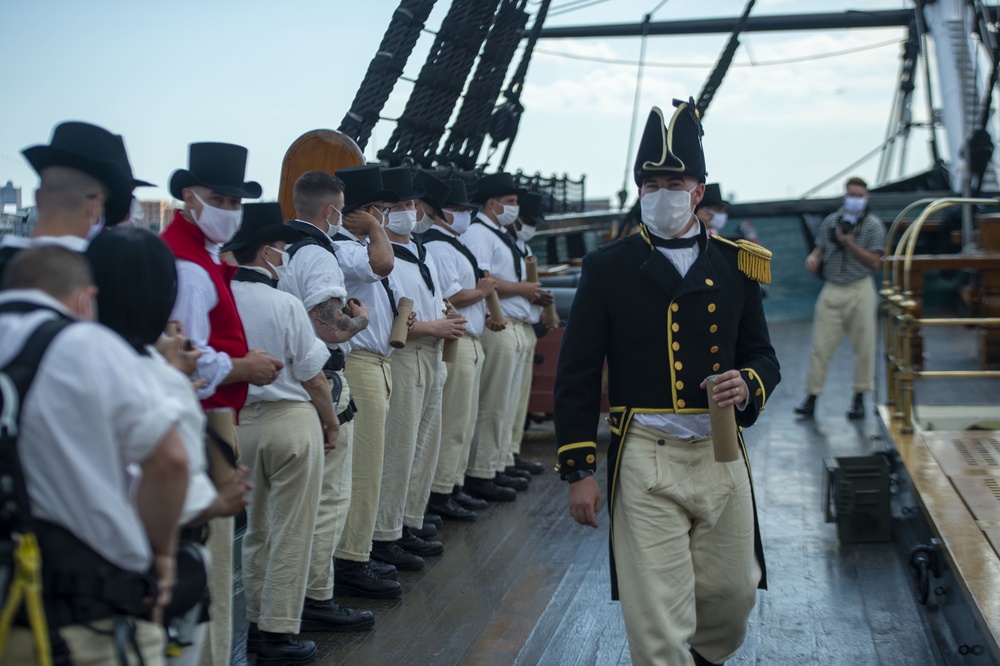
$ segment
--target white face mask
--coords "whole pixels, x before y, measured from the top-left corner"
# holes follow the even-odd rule
[[[207,238],[214,243],[220,244],[228,242],[234,236],[242,221],[242,209],[231,211],[225,210],[211,206],[204,201],[192,190],[195,197],[203,206],[201,212],[197,215],[192,211],[195,223]]]
[[[682,232],[690,221],[692,215],[691,194],[697,185],[690,191],[661,189],[642,195],[640,200],[641,208],[641,219],[652,231],[661,236],[667,238],[673,237]]]
[[[287,252],[281,249],[271,246],[265,246],[270,250],[278,254],[281,260],[281,264],[277,265],[273,264],[267,260],[265,255],[265,261],[272,270],[276,278],[280,280],[285,275],[290,258]]]
[[[848,196],[844,198],[844,206],[847,211],[848,212],[856,215],[866,208],[868,201],[868,197],[852,197]]]
[[[418,219],[413,230],[414,233],[423,233],[430,229],[434,226],[434,217],[422,209],[422,204],[418,203],[417,211]]]
[[[536,227],[528,225],[522,223],[522,228],[516,232],[519,240],[525,243],[529,242],[536,234]]]
[[[516,205],[502,205],[503,210],[497,217],[497,221],[500,226],[508,226],[513,224],[516,220],[519,214],[519,206],[515,204]]]
[[[722,230],[728,220],[728,214],[723,212],[712,212],[712,216],[709,222],[709,226],[717,232]]]
[[[324,218],[328,225],[327,234],[331,238],[338,234],[341,228],[343,219],[343,213],[335,209],[334,210],[337,214],[337,219],[335,223],[331,221],[330,217]]]
[[[450,225],[451,230],[457,235],[462,235],[469,227],[471,223],[471,213],[467,211],[446,211],[452,218]]]
[[[417,221],[417,214],[415,210],[405,210],[401,211],[390,211],[388,215],[387,228],[394,233],[401,235],[405,235],[409,234],[413,231]]]

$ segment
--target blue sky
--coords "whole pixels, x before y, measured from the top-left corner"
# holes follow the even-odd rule
[[[341,0],[126,2],[122,0],[9,0],[3,4],[3,32],[0,43],[5,100],[0,105],[0,183],[10,179],[24,188],[27,200],[38,181],[19,153],[26,146],[48,142],[53,126],[62,120],[87,120],[124,135],[136,176],[161,186],[140,191],[140,198],[164,198],[171,171],[186,165],[188,143],[196,141],[230,141],[250,148],[248,177],[262,182],[265,200],[276,198],[282,156],[289,145],[305,131],[339,126],[398,3],[392,0],[347,1]],[[750,33],[707,116],[705,142],[710,179],[721,181],[725,192],[742,201],[797,196],[882,143],[896,80],[902,29],[825,32]],[[636,61],[639,51],[638,38],[542,41],[530,68],[523,98],[526,109],[508,167],[528,172],[586,174],[589,197],[612,196],[620,187],[633,156],[627,154],[637,67],[560,56]],[[699,37],[650,37],[638,124],[640,128],[652,104],[669,107],[671,98],[697,95],[726,41],[725,34]],[[660,3],[654,0],[609,0],[551,18],[547,26],[636,21]],[[758,0],[755,15],[905,7],[903,0]],[[657,20],[737,15],[744,0],[669,0],[653,16]],[[391,118],[401,113],[411,86],[400,80],[382,114]],[[404,75],[416,78],[433,37],[425,34],[414,51]],[[860,48],[853,54],[779,66],[747,65]],[[917,135],[910,149],[911,172],[927,165],[926,133]],[[365,154],[371,156],[387,142],[393,126],[380,122]],[[450,2],[439,0],[427,24],[436,30]],[[875,160],[858,169],[861,176],[874,177]]]

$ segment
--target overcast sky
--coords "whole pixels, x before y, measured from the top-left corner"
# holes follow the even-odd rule
[[[290,144],[306,131],[340,125],[398,3],[393,0],[219,0],[152,2],[97,0],[11,0],[4,3],[0,55],[4,99],[0,106],[0,184],[12,179],[29,200],[38,180],[19,152],[26,146],[48,142],[53,126],[62,120],[86,120],[124,135],[136,176],[162,186],[138,191],[141,199],[166,198],[170,173],[186,165],[188,143],[196,141],[230,141],[250,148],[248,177],[263,184],[265,200],[276,198],[282,157]],[[705,143],[710,180],[722,182],[724,192],[741,201],[798,196],[882,143],[895,89],[903,29],[748,34],[706,117]],[[528,73],[523,100],[526,109],[507,168],[587,177],[588,197],[613,196],[635,157],[627,152],[640,43],[638,38],[541,41]],[[697,95],[726,42],[726,34],[695,37],[652,37],[648,41],[638,125],[640,129],[652,104],[668,109],[672,98]],[[659,0],[610,0],[551,17],[546,26],[639,21]],[[758,0],[754,15],[902,8],[905,0]],[[654,21],[738,15],[745,0],[669,0],[654,14]],[[908,172],[929,166],[926,131],[917,131],[910,148]],[[416,78],[433,38],[425,33],[413,52],[405,76]],[[400,115],[412,84],[399,81],[382,116]],[[369,158],[387,142],[393,126],[383,121],[365,151]],[[437,30],[450,2],[439,0],[426,27]],[[850,50],[855,53],[788,64],[768,64],[780,60],[826,55]],[[875,178],[876,159],[856,169],[861,176]],[[925,116],[922,102],[916,103],[915,116]],[[839,193],[839,181],[821,193]],[[553,0],[554,8],[580,2]]]

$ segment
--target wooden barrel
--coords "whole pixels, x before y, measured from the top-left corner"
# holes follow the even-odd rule
[[[286,152],[281,168],[279,199],[285,220],[296,218],[292,195],[295,181],[305,172],[317,170],[332,174],[336,170],[347,167],[364,165],[365,161],[362,151],[351,138],[335,130],[321,129],[308,132],[296,139]]]

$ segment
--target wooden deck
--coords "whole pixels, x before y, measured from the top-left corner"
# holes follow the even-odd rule
[[[861,455],[885,448],[873,410],[862,422],[850,422],[843,417],[850,404],[851,366],[846,343],[837,353],[814,421],[798,421],[791,409],[801,399],[808,356],[809,322],[772,323],[772,336],[785,376],[757,425],[745,432],[751,455],[771,588],[759,594],[745,645],[729,666],[767,665],[924,666],[942,664],[924,626],[914,597],[911,576],[892,543],[843,545],[838,542],[834,525],[825,523],[821,495],[824,456]],[[474,525],[446,523],[441,535],[446,554],[430,560],[424,572],[402,574],[403,599],[390,601],[341,598],[342,603],[376,612],[375,630],[359,634],[307,635],[320,644],[320,664],[366,665],[495,664],[631,664],[619,606],[609,594],[606,513],[602,514],[598,531],[574,524],[567,514],[565,487],[549,469],[515,503],[490,507]],[[527,457],[553,464],[555,447],[543,424],[534,426],[523,450]],[[239,598],[236,605],[234,663],[244,664],[245,621]]]

